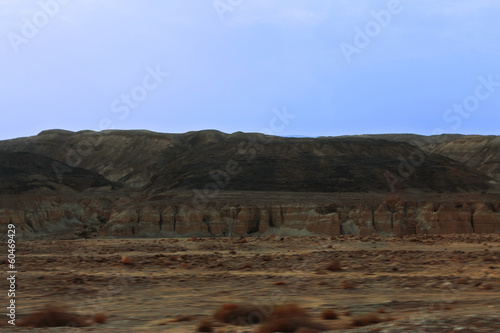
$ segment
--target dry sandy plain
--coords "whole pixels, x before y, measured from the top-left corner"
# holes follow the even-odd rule
[[[197,332],[200,321],[207,322],[212,332],[263,332],[262,325],[234,325],[213,320],[214,313],[226,303],[246,304],[255,310],[238,318],[239,322],[257,321],[278,314],[281,305],[293,303],[307,311],[311,318],[305,319],[327,327],[333,332],[500,332],[500,235],[470,235],[383,237],[295,237],[156,239],[107,239],[26,241],[17,244],[17,258],[16,327],[8,326],[4,317],[0,331],[10,332]],[[30,324],[27,316],[48,304],[62,304],[65,309],[89,318],[97,314],[105,314],[106,322],[85,327],[27,328],[18,324]],[[357,316],[373,313],[386,322],[360,327],[352,325]],[[324,320],[321,313],[329,308],[338,314],[338,320]],[[327,269],[336,259],[340,262],[341,270]],[[312,329],[301,329],[296,332],[316,332]],[[130,263],[122,262],[124,256],[130,258]],[[295,313],[288,321],[298,318]]]

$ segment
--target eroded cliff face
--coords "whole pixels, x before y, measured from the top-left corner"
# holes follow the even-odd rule
[[[439,202],[413,201],[388,199],[380,202],[344,204],[286,203],[261,205],[252,204],[211,203],[201,206],[180,203],[154,202],[124,198],[112,201],[108,199],[81,199],[74,201],[68,201],[59,197],[36,197],[29,201],[18,202],[10,208],[0,208],[0,226],[2,235],[6,235],[7,223],[15,223],[18,239],[98,237],[157,237],[250,236],[283,235],[372,235],[446,234],[455,233],[487,233],[500,232],[500,205],[499,201],[485,202]]]

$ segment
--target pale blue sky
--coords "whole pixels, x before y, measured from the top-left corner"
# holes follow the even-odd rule
[[[109,127],[123,129],[146,129],[162,132],[180,132],[205,129],[216,129],[226,132],[265,132],[281,135],[319,136],[373,133],[415,133],[428,135],[433,133],[498,134],[500,117],[500,0],[391,0],[387,1],[353,0],[99,0],[0,0],[0,139],[34,135],[45,129],[97,130]],[[277,110],[293,115],[277,126],[275,121]],[[149,72],[159,71],[154,80]],[[453,104],[464,104],[462,110]]]

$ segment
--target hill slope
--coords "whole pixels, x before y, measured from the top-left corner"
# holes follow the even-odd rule
[[[417,146],[423,150],[445,156],[460,162],[472,168],[476,169],[497,180],[500,181],[500,136],[494,136],[466,135],[450,134],[430,136],[425,136],[410,134],[384,134],[382,135],[365,135],[360,137],[381,139],[400,142],[407,142]]]
[[[71,168],[67,165],[37,154],[25,152],[8,152],[0,151],[0,194],[18,194],[33,190],[46,190],[58,192],[70,189],[78,191],[82,191],[94,187],[113,186],[112,182],[97,173],[80,168]]]
[[[182,134],[166,134],[143,131],[68,132],[55,130],[42,132],[37,136],[4,141],[0,142],[0,150],[15,152],[29,152],[39,154],[72,166],[84,168],[100,174],[110,180],[132,187],[142,187],[149,192],[157,193],[175,189],[201,189],[206,188],[232,190],[291,191],[314,192],[353,192],[390,191],[387,175],[399,177],[398,188],[430,192],[474,191],[487,189],[492,180],[479,170],[488,168],[482,158],[474,162],[475,151],[469,154],[468,166],[444,155],[454,156],[447,140],[435,142],[433,137],[408,136],[346,137],[304,138],[286,138],[247,133],[226,134],[216,131],[189,132]],[[405,165],[403,161],[409,161],[412,156],[423,157],[416,165]],[[421,149],[407,142],[427,138]],[[475,145],[467,145],[474,151],[478,149]]]

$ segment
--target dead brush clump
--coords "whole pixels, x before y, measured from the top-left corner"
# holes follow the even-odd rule
[[[490,290],[494,289],[493,285],[492,285],[488,283],[481,283],[483,284],[479,285],[479,289],[484,290]]]
[[[358,327],[371,325],[380,323],[384,321],[378,314],[374,313],[369,313],[367,314],[363,314],[355,316],[352,320],[352,325]]]
[[[270,307],[266,306],[261,306],[246,304],[238,304],[228,303],[230,304],[225,304],[218,310],[214,313],[214,318],[218,321],[235,325],[251,325],[260,324],[265,318],[265,314],[267,314]]]
[[[338,271],[342,270],[342,266],[340,260],[336,259],[334,259],[326,268],[327,270],[332,271]]]
[[[295,304],[288,304],[286,305],[278,306],[270,317],[266,319],[257,332],[261,333],[284,332],[296,332],[300,330],[325,331],[329,329],[328,327],[321,323],[315,322],[306,311]]]
[[[131,265],[132,263],[132,261],[130,257],[126,256],[122,256],[121,261],[122,264],[127,265]]]
[[[337,312],[331,309],[325,309],[322,313],[322,319],[327,320],[333,320],[338,319],[338,315]]]
[[[74,313],[68,312],[66,306],[58,305],[48,305],[43,308],[33,313],[28,315],[20,321],[19,326],[39,328],[56,327],[85,327],[91,325],[91,321],[85,317]]]
[[[248,263],[244,263],[240,268],[241,270],[246,269],[251,269],[252,267],[252,265]]]
[[[355,287],[355,282],[351,280],[349,280],[343,279],[341,282],[341,288],[345,290],[348,289],[354,289]]]
[[[276,281],[278,282],[274,282],[273,285],[279,285],[277,286],[281,285],[285,285],[288,284],[284,281]]]
[[[107,316],[105,314],[101,313],[96,313],[93,319],[95,323],[102,324],[104,324],[107,320]]]

